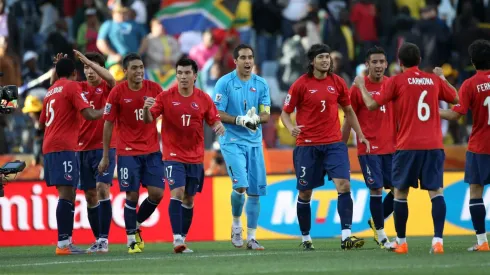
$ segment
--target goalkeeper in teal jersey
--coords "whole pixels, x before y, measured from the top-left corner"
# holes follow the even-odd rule
[[[269,87],[264,79],[252,73],[254,62],[254,51],[250,46],[241,44],[235,48],[233,54],[236,69],[220,78],[215,86],[213,98],[225,127],[225,133],[219,140],[222,154],[226,163],[228,173],[233,183],[233,190],[231,194],[232,213],[233,217],[232,234],[232,244],[238,248],[243,246],[241,217],[246,193],[248,197],[245,208],[247,216],[247,249],[260,250],[265,249],[257,241],[255,235],[260,209],[259,197],[266,195],[266,170],[264,160],[262,144],[262,123],[268,123],[270,116],[270,100]]]

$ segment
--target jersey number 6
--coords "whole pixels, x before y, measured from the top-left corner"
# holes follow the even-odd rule
[[[421,94],[418,101],[417,109],[417,113],[419,120],[424,122],[430,119],[430,106],[422,100],[426,97],[428,93],[427,90],[424,90]]]

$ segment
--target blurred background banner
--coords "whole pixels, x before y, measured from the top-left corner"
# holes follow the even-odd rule
[[[0,231],[2,236],[0,246],[39,245],[53,245],[56,240],[56,212],[57,198],[55,189],[47,187],[40,181],[10,183],[6,189],[6,196],[0,199]],[[206,177],[203,192],[196,196],[194,218],[187,240],[196,241],[229,240],[232,221],[230,199],[232,184],[228,177]],[[261,198],[261,211],[257,233],[259,239],[291,239],[300,237],[296,216],[296,201],[297,195],[295,175],[268,176],[267,196]],[[445,190],[444,195],[447,202],[447,217],[445,227],[445,235],[474,235],[469,210],[469,185],[463,182],[464,174],[460,172],[445,172],[444,177]],[[333,183],[325,179],[325,185],[315,190],[312,200],[312,229],[311,234],[313,238],[321,238],[336,237],[340,230],[340,221],[337,211],[337,194]],[[427,192],[417,189],[410,191],[409,217],[407,229],[414,236],[432,236],[433,226],[430,210],[432,206]],[[372,237],[372,232],[367,223],[370,217],[369,208],[369,192],[360,174],[354,173],[351,182],[354,207],[352,231],[355,235],[361,237]],[[167,187],[162,202],[154,213],[142,226],[145,242],[170,242],[172,238],[168,215],[169,192]],[[123,216],[125,193],[120,193],[116,179],[111,189],[111,198],[113,210],[113,220],[109,237],[110,243],[126,243]],[[87,207],[83,193],[79,191],[76,200],[74,232],[73,239],[76,244],[88,244],[94,241],[87,217]],[[385,229],[389,237],[396,236],[392,216],[387,219]],[[487,187],[484,193],[484,201],[490,205],[490,193]],[[139,199],[140,203],[148,196],[144,188]],[[490,213],[486,219],[486,226],[490,228]],[[242,223],[246,225],[246,218],[244,214]]]

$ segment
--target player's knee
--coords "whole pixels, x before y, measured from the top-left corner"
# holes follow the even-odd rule
[[[409,191],[409,189],[406,189],[402,190],[395,188],[394,193],[394,198],[397,199],[401,199],[403,200],[407,199]]]
[[[62,199],[72,202],[76,201],[75,200],[76,195],[75,190],[73,187],[69,186],[59,186],[57,187],[59,198]]]
[[[97,195],[99,200],[104,200],[110,198],[110,186],[109,184],[101,183],[97,183]]]
[[[194,196],[189,196],[191,195],[184,194],[184,196],[182,202],[183,205],[189,208],[192,208],[194,204]]]
[[[312,194],[312,190],[300,190],[298,196],[301,200],[303,200],[307,201],[311,200]]]
[[[184,186],[176,188],[172,190],[171,191],[171,197],[175,199],[177,199],[183,201],[184,198],[185,188]]]
[[[129,191],[127,192],[126,193],[126,200],[133,201],[133,202],[137,202],[139,199],[139,193],[134,191]]]
[[[97,194],[97,192],[95,188],[94,189],[90,189],[85,191],[85,198],[87,202],[87,206],[89,207],[93,207],[97,205],[98,201]]]
[[[440,188],[436,190],[429,190],[429,192],[428,192],[431,199],[437,196],[442,195],[443,195],[443,188]]]
[[[483,190],[484,190],[483,186],[479,184],[470,184],[470,199],[478,199],[482,198],[483,194]]]
[[[242,194],[246,192],[246,188],[242,187],[238,188],[236,188],[235,191]]]
[[[338,193],[345,193],[350,192],[350,181],[346,179],[336,179],[334,180],[337,190]]]
[[[379,189],[370,189],[370,195],[374,195],[374,196],[378,195],[382,195],[382,188],[377,188]]]

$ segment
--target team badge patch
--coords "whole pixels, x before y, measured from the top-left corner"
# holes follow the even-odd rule
[[[291,99],[291,95],[289,94],[288,94],[285,99],[284,105],[287,106],[289,105]]]
[[[305,186],[309,183],[305,180],[303,179],[300,179],[299,182],[300,185]]]
[[[336,92],[334,87],[332,86],[328,86],[327,88],[328,92],[333,93],[331,94],[335,94],[335,92]]]
[[[110,103],[106,103],[104,110],[104,115],[108,115],[110,113],[112,105]]]
[[[97,94],[101,94],[103,92],[101,88],[96,88],[95,93]]]
[[[191,105],[192,108],[196,110],[200,109],[199,108],[198,104],[194,102],[192,102]]]
[[[215,99],[216,102],[221,102],[222,96],[222,94],[216,94]]]

